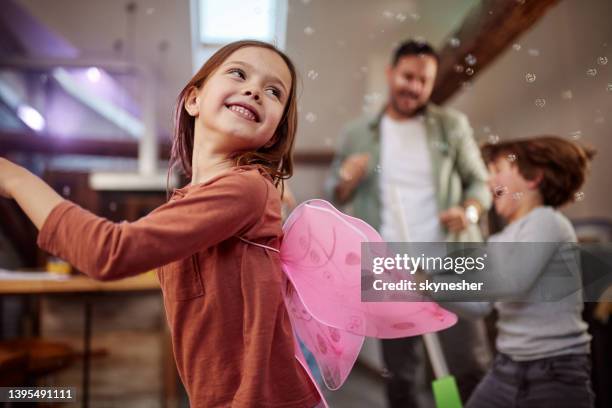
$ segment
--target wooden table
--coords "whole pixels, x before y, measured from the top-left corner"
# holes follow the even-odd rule
[[[104,282],[97,281],[85,276],[71,276],[64,280],[33,279],[23,280],[0,280],[0,295],[37,295],[60,294],[96,294],[130,292],[147,292],[160,290],[159,282],[154,272],[150,272],[121,280]],[[82,407],[89,407],[90,366],[91,358],[91,344],[92,312],[93,304],[91,296],[84,296],[83,367],[83,375],[82,384],[83,390]]]
[[[0,295],[16,295],[39,294],[62,293],[117,292],[140,291],[153,291],[160,290],[160,286],[156,276],[151,272],[116,281],[109,281],[107,282],[97,281],[85,276],[72,276],[65,280],[0,280]]]

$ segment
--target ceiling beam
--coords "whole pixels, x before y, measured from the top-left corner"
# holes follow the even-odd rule
[[[432,101],[438,104],[443,104],[459,90],[464,82],[471,81],[511,45],[518,37],[529,29],[555,5],[560,0],[483,0],[470,11],[459,28],[452,34],[448,38],[440,52],[440,62],[437,80],[432,97]],[[457,66],[462,66],[464,70],[457,72]],[[473,73],[467,69],[472,68]]]
[[[138,158],[138,143],[134,141],[104,140],[89,138],[79,138],[55,136],[46,134],[39,134],[28,132],[14,132],[0,131],[0,153],[18,152],[33,153],[58,154],[70,154],[104,156]],[[162,144],[160,153],[163,159],[169,158],[170,144]]]
[[[77,138],[38,134],[31,132],[12,132],[0,131],[0,154],[5,154],[13,152],[52,154],[67,154],[138,158],[138,143],[133,141],[96,140],[88,138]],[[294,160],[297,164],[312,165],[328,165],[333,160],[333,150],[303,150],[294,153]],[[171,147],[169,142],[160,145],[160,159],[169,159]]]

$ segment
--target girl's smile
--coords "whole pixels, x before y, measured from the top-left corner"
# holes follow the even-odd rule
[[[239,117],[243,118],[247,120],[256,122],[260,122],[259,116],[260,116],[256,108],[255,107],[244,102],[239,102],[235,103],[229,103],[224,106],[233,112]]]
[[[265,145],[273,138],[284,112],[291,87],[291,74],[284,60],[274,51],[259,47],[244,47],[231,54],[211,75],[199,89],[195,88],[187,99],[185,107],[195,118],[195,146],[206,144],[207,150],[219,153],[233,153],[237,151],[256,150]]]

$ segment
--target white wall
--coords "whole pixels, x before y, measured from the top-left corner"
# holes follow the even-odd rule
[[[612,217],[612,195],[609,188],[609,176],[612,172],[612,98],[612,63],[612,26],[608,23],[612,12],[612,2],[605,0],[592,0],[588,2],[573,0],[566,0],[560,2],[535,26],[516,41],[522,48],[518,51],[511,48],[476,78],[471,89],[457,94],[450,104],[468,114],[478,137],[485,141],[489,133],[497,134],[502,138],[524,137],[542,134],[552,134],[570,138],[574,132],[581,131],[579,142],[593,146],[599,151],[593,163],[591,175],[583,189],[585,199],[564,209],[571,217],[596,216]],[[534,73],[537,79],[530,84],[526,79],[526,73]],[[540,97],[546,101],[544,107],[538,107],[534,101]],[[593,68],[598,69],[595,76],[587,76],[587,70]],[[597,60],[601,57],[608,58],[608,63],[604,65]]]

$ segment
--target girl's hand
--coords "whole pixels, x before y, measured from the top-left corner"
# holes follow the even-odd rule
[[[26,169],[11,162],[3,158],[0,158],[0,196],[15,200],[17,203],[38,229],[42,228],[43,224],[54,207],[63,201],[62,197],[40,179]]]
[[[13,186],[18,185],[18,181],[20,176],[24,173],[25,169],[15,164],[4,158],[0,158],[0,196],[11,199],[13,198]]]

